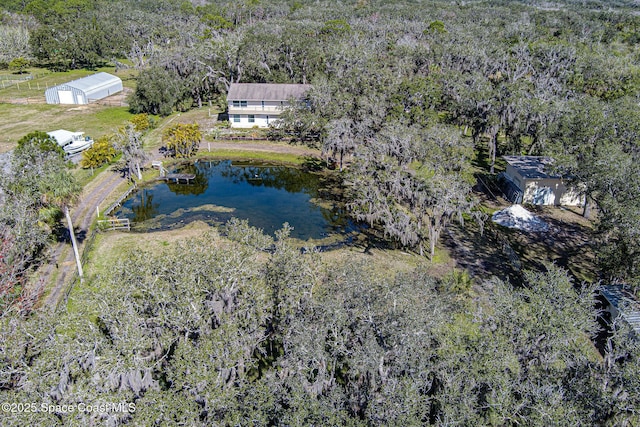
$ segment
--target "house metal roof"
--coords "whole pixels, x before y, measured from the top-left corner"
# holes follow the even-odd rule
[[[298,99],[302,98],[307,91],[311,88],[311,85],[299,84],[279,84],[257,83],[231,83],[227,98],[229,100],[264,101],[287,101],[293,98]]]
[[[548,166],[549,166],[553,163],[553,159],[549,157],[535,156],[503,156],[506,162],[519,172],[518,173],[525,179],[537,179],[560,178],[560,176],[550,174],[546,172]]]
[[[118,77],[105,72],[101,72],[65,83],[64,85],[78,89],[86,93],[90,93],[100,89],[106,86],[109,86],[115,84],[121,84],[121,79]]]
[[[640,336],[640,303],[631,293],[627,291],[620,285],[608,285],[600,287],[600,291],[607,301],[620,312],[620,316],[629,324],[638,336]]]

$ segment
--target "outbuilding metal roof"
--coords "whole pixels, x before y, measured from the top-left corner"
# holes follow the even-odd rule
[[[627,291],[620,285],[608,285],[606,286],[601,286],[600,291],[607,301],[620,312],[620,316],[630,325],[638,336],[640,336],[640,304],[631,293]]]
[[[311,85],[299,84],[278,84],[256,83],[231,83],[227,98],[229,100],[264,101],[287,101],[293,98],[298,99],[302,98],[307,91],[311,88]]]
[[[549,157],[535,156],[503,156],[506,162],[519,172],[518,173],[525,179],[536,179],[559,178],[561,177],[547,173],[548,168],[553,164],[553,159]]]
[[[88,94],[89,94],[104,87],[110,86],[114,84],[121,84],[121,79],[118,77],[105,72],[100,72],[95,74],[65,83],[64,85],[78,89]]]

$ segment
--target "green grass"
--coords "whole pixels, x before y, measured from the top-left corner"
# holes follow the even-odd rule
[[[103,212],[120,198],[120,196],[124,194],[129,188],[132,184],[129,181],[125,180],[114,189],[104,200],[100,205],[100,211]]]
[[[205,159],[209,158],[214,159],[243,160],[255,160],[267,162],[284,163],[284,164],[301,165],[307,163],[308,159],[294,154],[281,153],[256,151],[250,151],[226,149],[212,149],[210,152],[205,149],[198,152],[196,157],[200,159]]]
[[[35,68],[26,69],[26,74],[18,75],[8,71],[0,72],[0,76],[4,79],[20,78],[30,74],[34,76],[32,80],[20,82],[4,88],[0,85],[0,100],[4,99],[21,98],[31,98],[40,97],[44,100],[44,92],[47,88],[74,80],[94,74],[98,72],[105,72],[116,75],[122,79],[124,87],[135,88],[135,78],[138,72],[133,69],[121,70],[116,73],[114,67],[103,67],[96,70],[88,70],[84,69],[61,72],[52,72],[45,69]]]
[[[80,166],[78,166],[73,170],[73,174],[81,185],[83,187],[84,187],[100,175],[104,171],[112,167],[114,164],[104,164],[98,168],[94,168],[93,171],[89,168],[85,169]]]
[[[91,131],[95,133],[94,137],[98,137],[113,132],[117,132],[118,129],[126,124],[133,116],[133,114],[129,112],[128,107],[108,107],[101,109],[99,109],[92,114],[89,114],[83,117],[83,121],[82,123],[87,134]]]
[[[200,124],[200,129],[203,133],[207,133],[207,126],[212,124],[220,111],[214,108],[204,107],[202,108],[195,108],[186,112],[174,113],[169,116],[162,118],[156,117],[157,123],[156,127],[147,133],[144,138],[145,150],[149,151],[156,150],[162,146],[162,134],[165,129],[174,124],[179,123],[196,123]]]
[[[441,242],[436,243],[435,253],[432,262],[435,264],[448,264],[452,262],[452,259],[448,250],[442,248],[437,244],[441,244]],[[426,247],[425,249],[426,253],[426,257],[429,257],[429,253],[428,240],[425,245]]]
[[[34,76],[33,80],[21,82],[0,90],[0,153],[11,150],[21,137],[33,131],[38,130],[47,132],[58,129],[65,129],[73,131],[83,131],[88,135],[96,138],[115,131],[126,123],[132,116],[125,107],[113,107],[90,104],[85,106],[69,105],[49,105],[44,103],[44,93],[46,88],[93,74],[100,71],[108,72],[119,76],[123,81],[124,87],[135,88],[135,78],[137,71],[132,69],[115,72],[114,67],[104,67],[96,70],[73,70],[65,72],[53,72],[43,69],[30,68],[26,71]],[[0,77],[9,78],[22,76],[8,71],[1,71]],[[21,99],[23,103],[13,103]],[[30,103],[24,103],[27,97]]]
[[[41,104],[18,105],[14,104],[0,104],[0,115],[3,119],[0,123],[0,152],[5,152],[13,148],[19,139],[28,133],[38,130],[47,132],[59,129],[66,129],[72,131],[82,131],[96,139],[106,134],[114,132],[128,121],[132,116],[125,107],[111,107],[94,105],[81,107]]]

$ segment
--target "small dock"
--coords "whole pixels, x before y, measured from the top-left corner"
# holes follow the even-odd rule
[[[180,183],[183,182],[188,184],[189,183],[194,180],[195,180],[196,175],[194,174],[169,173],[168,173],[167,174],[161,175],[158,179],[164,180],[167,181],[172,181],[176,183]]]
[[[163,161],[152,161],[152,167],[159,169],[160,175],[158,178],[159,180],[163,180],[167,182],[171,182],[179,183],[183,182],[188,184],[195,180],[196,174],[173,173],[169,173],[163,166]]]
[[[109,207],[104,213],[105,216],[109,216],[117,207],[121,206],[123,202],[131,193],[137,189],[137,187],[135,183],[126,191],[126,192],[121,195],[119,199],[110,206]]]

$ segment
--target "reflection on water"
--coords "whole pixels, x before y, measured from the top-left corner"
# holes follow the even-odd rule
[[[134,194],[133,197],[134,202],[131,208],[133,214],[132,221],[137,222],[141,222],[153,218],[157,213],[159,205],[157,203],[153,204],[153,192],[146,189],[141,189]]]
[[[347,218],[346,214],[335,202],[321,198],[328,193],[322,176],[289,167],[225,161],[199,162],[182,166],[175,172],[195,174],[195,180],[189,184],[161,183],[139,190],[124,203],[117,216],[130,218],[137,228],[149,231],[179,227],[196,220],[201,220],[213,225],[224,223],[232,217],[247,219],[250,224],[272,234],[287,221],[293,228],[292,237],[303,239],[321,239],[331,234],[349,232],[355,229],[354,224]]]

